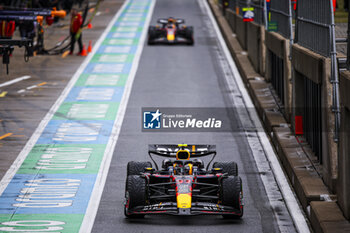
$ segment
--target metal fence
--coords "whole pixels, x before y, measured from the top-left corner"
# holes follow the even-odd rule
[[[331,56],[331,31],[332,17],[331,0],[297,0],[296,26],[296,30],[295,39],[296,43],[308,48],[313,51],[327,57]]]
[[[236,12],[236,0],[229,0],[229,3],[228,8],[235,12]]]
[[[292,39],[292,18],[291,1],[289,0],[271,0],[267,10],[268,12],[268,22],[271,26],[271,24],[276,24],[276,31],[286,38],[293,40]]]
[[[250,6],[254,8],[254,22],[255,22],[261,25],[265,25],[266,24],[265,15],[265,0],[251,0]]]

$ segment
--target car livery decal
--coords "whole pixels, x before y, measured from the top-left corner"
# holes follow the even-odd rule
[[[58,232],[67,233],[82,231],[83,221],[93,222],[93,218],[85,220],[90,202],[91,197],[95,191],[97,183],[97,179],[103,164],[103,160],[107,153],[111,153],[107,149],[113,134],[113,128],[118,116],[119,105],[125,92],[125,87],[128,80],[134,77],[133,66],[137,68],[138,62],[135,55],[141,53],[143,45],[141,38],[146,32],[150,16],[154,6],[154,0],[127,0],[119,11],[91,54],[72,79],[73,85],[65,89],[66,95],[57,108],[46,116],[51,118],[45,127],[36,135],[38,130],[32,136],[34,142],[31,146],[29,141],[26,146],[28,150],[22,159],[17,159],[10,169],[15,170],[14,174],[5,176],[1,182],[0,193],[0,232]],[[92,214],[88,216],[96,216]]]

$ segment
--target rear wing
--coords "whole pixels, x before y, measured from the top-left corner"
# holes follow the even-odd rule
[[[177,151],[181,150],[185,150],[189,151],[192,158],[206,156],[212,154],[216,154],[216,146],[214,145],[200,145],[180,144],[176,144],[178,145],[172,144],[156,144],[154,145],[149,145],[149,153],[165,157],[169,157],[172,158],[176,157],[176,155]]]

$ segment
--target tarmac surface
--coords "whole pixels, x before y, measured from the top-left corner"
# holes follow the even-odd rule
[[[134,82],[125,116],[108,175],[107,180],[92,232],[216,232],[280,232],[253,158],[252,152],[237,115],[237,108],[229,117],[232,123],[232,132],[200,133],[151,133],[141,132],[141,107],[207,107],[236,108],[230,100],[232,94],[229,90],[224,78],[225,72],[219,62],[218,51],[220,51],[217,39],[210,31],[214,30],[211,25],[205,25],[208,18],[207,14],[202,10],[196,0],[183,0],[178,1],[164,0],[156,2],[150,26],[156,24],[157,19],[171,16],[185,19],[187,25],[194,27],[195,46],[149,46],[145,45]],[[123,209],[126,172],[126,164],[130,161],[145,161],[149,160],[147,153],[148,144],[179,144],[177,143],[200,144],[213,144],[217,146],[218,155],[216,161],[237,161],[239,168],[239,172],[243,182],[245,209],[244,217],[240,220],[226,220],[219,216],[197,216],[189,217],[163,216],[147,216],[143,219],[131,220],[124,217]],[[285,222],[289,232],[295,231],[288,213]],[[239,100],[242,96],[236,96]]]
[[[24,146],[36,128],[55,102],[84,59],[84,57],[76,56],[78,49],[76,44],[74,55],[63,58],[59,55],[54,56],[46,55],[40,55],[30,58],[29,62],[25,64],[23,56],[25,49],[16,47],[10,61],[9,70],[9,75],[6,74],[6,69],[3,64],[0,68],[1,84],[14,79],[25,76],[31,76],[31,78],[6,86],[0,87],[0,173],[0,177],[2,177]],[[91,40],[93,45],[101,35],[107,24],[116,13],[124,1],[122,0],[105,0],[101,6],[98,14],[93,21],[93,30],[84,30],[82,36],[86,47]],[[48,49],[54,47],[59,42],[69,35],[70,14],[64,20],[59,22],[60,25],[53,26],[45,29],[45,48]]]

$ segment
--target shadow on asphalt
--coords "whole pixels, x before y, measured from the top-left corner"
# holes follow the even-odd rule
[[[135,224],[159,226],[167,225],[168,226],[176,226],[180,225],[185,226],[202,226],[225,225],[236,225],[244,223],[244,219],[225,219],[220,216],[171,216],[146,216],[145,218],[137,219],[128,219],[126,218],[122,221],[126,224]]]

